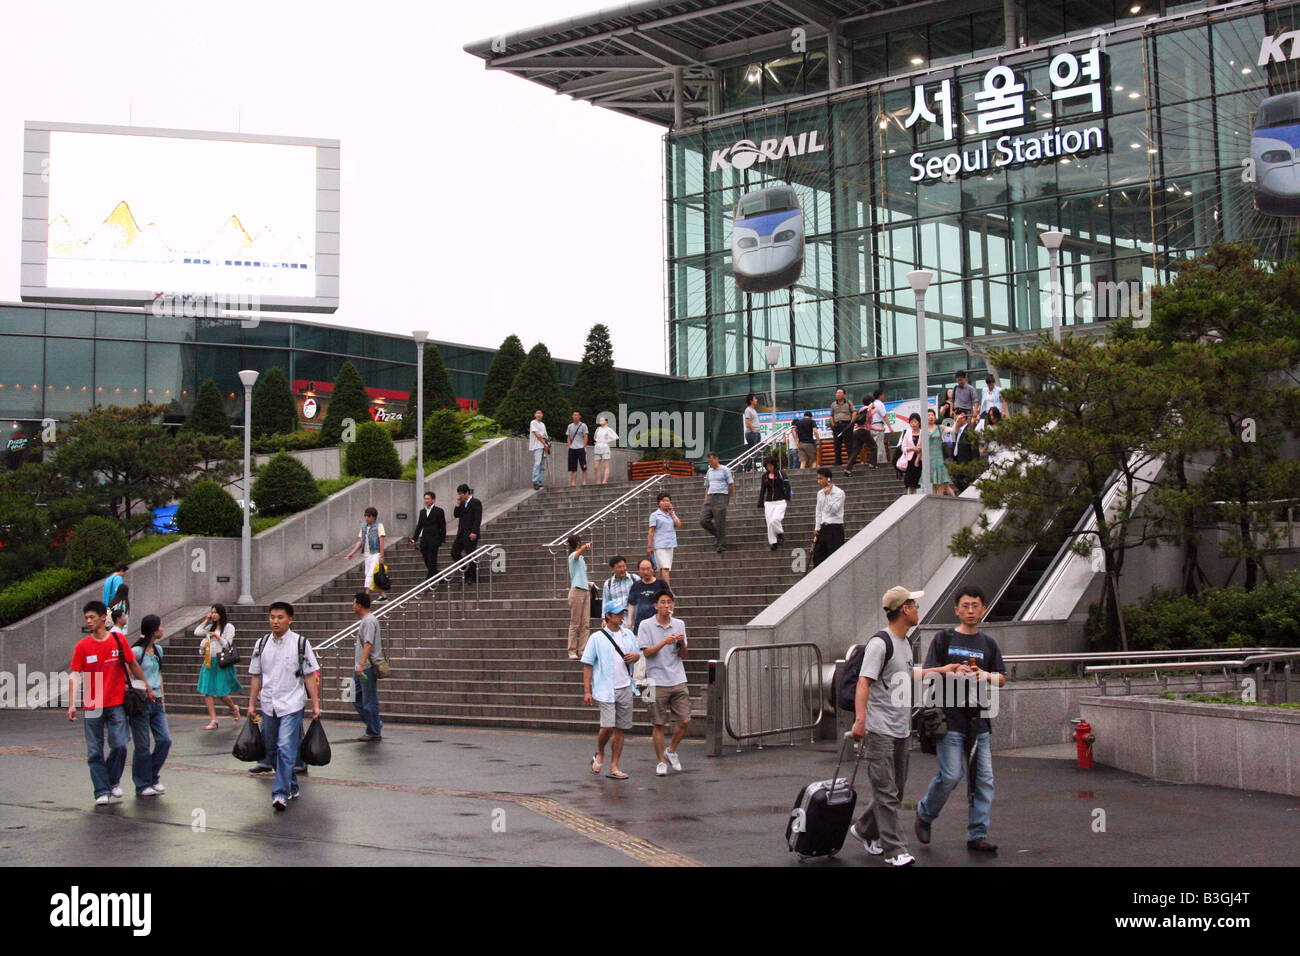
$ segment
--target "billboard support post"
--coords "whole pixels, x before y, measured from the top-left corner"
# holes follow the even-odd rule
[[[424,424],[423,399],[424,354],[428,332],[423,330],[415,330],[411,333],[417,345],[417,386],[415,400],[415,410],[417,418],[416,479],[415,495],[416,499],[415,514],[419,513],[423,506],[424,481],[423,450]],[[411,411],[411,403],[408,401],[407,414]]]

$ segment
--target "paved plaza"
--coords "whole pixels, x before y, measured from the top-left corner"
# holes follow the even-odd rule
[[[135,799],[127,759],[123,800],[107,807],[93,807],[80,722],[69,724],[63,711],[0,711],[0,853],[9,865],[100,866],[110,842],[116,865],[212,866],[281,864],[302,866],[397,865],[800,866],[783,841],[784,822],[801,785],[831,773],[833,745],[777,746],[707,758],[701,741],[689,740],[681,747],[685,772],[658,779],[649,738],[629,738],[623,761],[628,781],[592,776],[588,770],[594,736],[387,724],[382,743],[357,744],[358,723],[330,722],[334,759],[302,781],[302,796],[284,814],[271,811],[269,780],[254,778],[229,754],[237,728],[228,721],[206,733],[202,716],[170,716],[174,745],[163,773],[164,797]],[[965,790],[957,790],[934,829],[931,845],[911,845],[920,866],[1292,866],[1300,853],[1300,797],[1158,782],[1106,768],[1079,771],[1063,746],[994,756],[997,792],[990,839],[1001,846],[996,858],[973,858],[964,847]],[[910,830],[913,807],[935,771],[935,758],[913,751],[904,818]],[[850,841],[838,859],[803,864],[804,868],[884,866]]]

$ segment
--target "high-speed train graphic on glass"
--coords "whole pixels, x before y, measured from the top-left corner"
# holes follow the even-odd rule
[[[1260,104],[1255,117],[1251,146],[1251,156],[1255,167],[1254,196],[1256,207],[1265,214],[1280,216],[1300,216],[1300,92],[1289,92],[1265,98]]]
[[[751,191],[740,198],[735,207],[732,237],[733,272],[738,289],[748,293],[762,293],[792,286],[802,273],[804,261],[804,218],[793,188],[781,185]]]

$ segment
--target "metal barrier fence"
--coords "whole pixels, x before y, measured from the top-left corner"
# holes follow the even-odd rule
[[[709,685],[707,746],[710,756],[721,755],[724,734],[738,742],[737,751],[741,751],[743,742],[779,735],[809,732],[809,741],[813,742],[825,709],[821,703],[827,697],[820,650],[812,642],[739,646],[731,648],[723,660],[709,662]]]
[[[1225,677],[1249,670],[1258,670],[1262,680],[1273,692],[1280,688],[1281,700],[1263,700],[1267,703],[1291,703],[1292,684],[1297,662],[1300,662],[1300,650],[1266,649],[1258,653],[1245,653],[1233,658],[1224,657],[1224,648],[1202,654],[1218,654],[1220,659],[1190,659],[1186,658],[1130,664],[1093,665],[1083,668],[1086,675],[1095,677],[1103,696],[1107,695],[1107,677],[1117,676],[1124,682],[1126,694],[1131,692],[1131,683],[1134,676],[1149,674],[1161,681],[1161,687],[1167,689],[1170,674],[1182,672],[1194,672],[1200,689],[1204,690],[1204,676],[1206,671],[1220,671]],[[1275,665],[1281,665],[1279,670],[1275,670]],[[1277,696],[1275,692],[1267,696]]]

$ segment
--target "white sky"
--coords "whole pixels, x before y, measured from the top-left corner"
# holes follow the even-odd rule
[[[598,0],[492,0],[476,4],[267,0],[196,4],[176,2],[49,0],[38,4],[3,0],[5,52],[0,65],[0,184],[0,265],[0,301],[19,300],[22,126],[27,119],[336,138],[342,142],[340,308],[333,316],[307,316],[308,320],[399,333],[422,327],[441,340],[493,347],[513,331],[528,349],[542,340],[557,358],[579,359],[589,327],[600,320],[611,327],[617,365],[662,373],[665,349],[662,251],[661,127],[567,99],[518,77],[492,72],[461,48],[465,43],[589,12]]]

